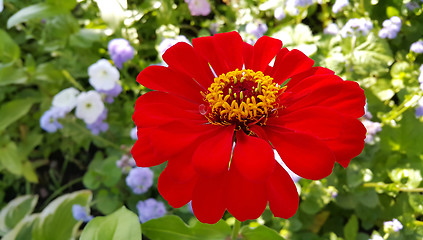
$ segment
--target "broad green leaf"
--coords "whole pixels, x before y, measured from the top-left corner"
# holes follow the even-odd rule
[[[7,63],[7,62],[11,62],[19,58],[20,56],[20,49],[18,45],[15,42],[9,35],[8,33],[1,29],[0,30],[0,62]],[[4,80],[0,80],[2,83],[3,81]]]
[[[0,165],[7,169],[10,172],[16,175],[21,176],[22,174],[22,162],[23,158],[14,142],[8,142],[7,145],[0,147]]]
[[[59,239],[64,240],[73,239],[74,233],[78,228],[81,223],[74,219],[72,213],[72,207],[74,204],[78,204],[82,206],[88,206],[92,198],[92,193],[88,190],[83,190],[63,195],[50,203],[40,214],[39,219],[34,225],[32,233],[32,240],[55,240]]]
[[[58,7],[52,4],[44,3],[39,3],[37,4],[31,5],[20,10],[8,19],[7,24],[7,28],[10,28],[18,24],[32,20],[45,18],[61,14],[68,12],[68,9],[60,7]]]
[[[77,1],[75,0],[65,0],[67,1],[59,0],[47,0],[46,3],[53,5],[59,8],[63,8],[66,9],[71,10],[76,7]]]
[[[222,219],[217,223],[213,225],[205,224],[197,222],[192,226],[187,225],[178,217],[173,215],[169,215],[161,218],[155,219],[148,221],[142,225],[142,230],[144,235],[151,239],[158,240],[166,240],[170,239],[175,240],[217,240],[226,239],[230,235],[231,231],[230,227]]]
[[[21,99],[13,100],[9,102],[3,104],[0,108],[0,132],[6,128],[11,124],[16,121],[20,118],[27,114],[31,107],[35,101],[34,99],[29,98],[27,99]]]
[[[25,240],[32,239],[32,231],[34,224],[38,218],[39,214],[34,214],[27,216],[23,219],[9,232],[1,239],[6,240]]]
[[[139,219],[137,215],[124,207],[107,216],[103,217],[97,217],[90,221],[84,229],[81,236],[80,240],[119,240],[124,239],[137,240],[141,240],[141,231]]]
[[[26,216],[32,213],[38,201],[38,195],[27,195],[21,196],[16,198],[10,202],[1,210],[0,215],[0,235],[3,235],[12,229]]]
[[[107,190],[103,189],[101,190],[100,190],[96,196],[96,206],[99,211],[104,214],[109,214],[113,212],[122,205],[122,203],[118,196],[118,195],[112,193]]]
[[[253,229],[252,227],[246,226],[242,227],[241,231],[241,235],[244,237],[241,239],[250,240],[264,240],[262,239],[271,240],[283,240],[284,238],[274,230],[265,226],[261,225]]]
[[[356,240],[358,232],[358,220],[356,216],[354,215],[352,215],[348,221],[344,228],[344,234],[345,240]]]
[[[423,214],[423,195],[416,193],[410,193],[409,196],[409,202],[411,206],[414,210],[415,212],[419,214]]]
[[[28,78],[23,68],[17,68],[16,66],[12,65],[6,65],[0,67],[0,86],[3,86],[11,84],[22,84],[27,82]]]

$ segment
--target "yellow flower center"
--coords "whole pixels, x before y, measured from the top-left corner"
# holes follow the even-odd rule
[[[240,70],[235,70],[216,77],[206,93],[204,94],[205,100],[210,106],[200,105],[200,112],[207,118],[210,123],[218,125],[230,125],[235,124],[238,130],[248,128],[249,125],[254,124],[265,125],[268,117],[276,112],[278,107],[276,101],[278,97],[285,89],[278,86],[270,76],[266,76],[260,71],[255,72],[248,69]]]

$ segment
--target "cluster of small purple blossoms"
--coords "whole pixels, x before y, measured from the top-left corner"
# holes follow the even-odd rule
[[[408,10],[412,11],[416,9],[420,8],[420,4],[414,1],[411,1],[407,3],[406,2],[406,6]],[[420,0],[421,4],[423,1],[421,0]]]
[[[93,133],[91,134],[97,135],[102,132],[106,132],[109,128],[109,126],[107,122],[105,122],[103,121],[107,118],[107,114],[108,112],[106,108],[105,107],[103,111],[99,116],[93,123],[89,124],[86,125],[86,127]]]
[[[61,118],[65,117],[66,113],[61,109],[56,107],[52,107],[43,114],[40,119],[40,127],[46,131],[50,133],[56,132],[58,129],[62,129],[63,125],[58,122],[58,119]]]
[[[348,37],[346,36],[351,36],[357,33],[359,33],[363,35],[367,35],[373,28],[373,26],[372,22],[363,18],[357,19],[359,18],[352,18],[344,25],[340,32],[341,36],[344,38]]]
[[[410,47],[410,51],[420,54],[423,53],[423,40],[419,40],[419,41],[412,43]]]
[[[125,154],[116,162],[116,166],[121,169],[123,173],[129,173],[130,170],[136,166],[136,163],[134,159],[128,155]]]
[[[137,127],[135,127],[131,129],[130,134],[131,139],[136,140],[138,139],[137,132]]]
[[[384,231],[388,233],[393,232],[397,232],[403,229],[403,225],[398,220],[394,218],[392,221],[388,221],[384,222]]]
[[[383,27],[379,32],[379,37],[382,38],[394,39],[400,31],[401,29],[401,20],[399,17],[395,16],[394,16],[389,19],[385,20],[383,23]]]
[[[332,7],[332,11],[335,13],[337,13],[341,11],[341,10],[349,5],[349,0],[336,0],[336,1]]]
[[[339,33],[339,29],[338,25],[334,23],[330,23],[323,31],[324,34],[333,35],[337,35]]]
[[[247,24],[245,28],[246,33],[247,33],[253,36],[258,39],[259,38],[261,37],[267,32],[268,28],[266,24],[262,22],[251,22]]]
[[[135,167],[137,168],[132,168],[129,172],[128,176],[126,178],[126,183],[128,187],[130,187],[135,194],[142,194],[148,191],[151,186],[153,185],[153,180],[154,174],[149,168]]]
[[[141,223],[144,223],[152,219],[160,218],[166,214],[166,208],[164,204],[152,198],[150,198],[144,201],[139,201],[136,206],[139,214],[139,218]]]
[[[274,16],[277,20],[281,21],[282,20],[286,17],[285,11],[283,7],[279,7],[275,8],[274,12]]]
[[[305,8],[311,5],[313,5],[313,0],[288,0],[286,3],[286,10],[290,16],[297,16],[300,12],[301,8]]]
[[[371,144],[375,142],[375,140],[376,134],[382,130],[382,126],[381,123],[372,121],[369,119],[372,119],[372,115],[367,109],[367,103],[366,105],[365,114],[361,120],[367,131],[366,137],[365,139],[365,143]]]
[[[92,215],[88,215],[86,208],[78,204],[74,204],[72,207],[72,213],[75,220],[79,221],[88,222],[93,219],[93,217]]]
[[[423,98],[420,98],[419,102],[418,100],[418,105],[415,112],[416,117],[419,118],[423,116]]]
[[[135,50],[130,44],[128,40],[120,38],[116,39],[114,39],[109,42],[108,46],[108,50],[110,54],[111,58],[116,66],[120,69],[123,67],[123,63],[133,58],[135,54]]]
[[[192,16],[205,16],[209,15],[211,11],[211,7],[209,2],[207,1],[209,0],[185,0],[185,1],[188,5],[188,7]]]

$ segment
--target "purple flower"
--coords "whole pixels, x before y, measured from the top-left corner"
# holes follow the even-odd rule
[[[114,39],[109,42],[108,46],[108,50],[115,65],[120,69],[123,67],[123,63],[127,61],[132,59],[134,57],[135,51],[133,47],[130,44],[128,40],[121,38],[117,39]]]
[[[127,155],[123,155],[117,162],[116,160],[116,165],[117,167],[122,169],[122,172],[127,173],[134,167],[136,166],[136,164],[135,160],[131,157]]]
[[[112,103],[114,102],[114,98],[118,96],[122,91],[123,90],[121,85],[120,84],[116,82],[114,87],[112,89],[108,90],[100,90],[97,92],[104,93],[106,95],[105,100],[108,103]]]
[[[334,23],[330,23],[323,31],[324,34],[334,35],[338,34],[339,30],[339,27]]]
[[[129,174],[126,178],[126,183],[132,190],[135,194],[142,194],[148,191],[148,190],[153,184],[153,179],[154,173],[148,168],[137,167],[130,170]]]
[[[395,16],[394,16],[389,19],[384,21],[383,23],[383,27],[379,32],[379,34],[378,34],[380,38],[385,38],[392,39],[396,38],[397,35],[401,29],[401,20],[399,17]]]
[[[107,117],[107,112],[108,112],[106,108],[105,107],[103,111],[99,116],[94,122],[90,124],[86,124],[86,127],[93,133],[91,134],[97,135],[101,132],[105,132],[107,131],[109,127],[108,123],[104,122],[104,121]]]
[[[252,35],[257,38],[257,39],[261,37],[267,32],[268,28],[266,24],[264,23],[258,22],[252,23],[254,22],[251,22],[247,24],[245,30],[247,33]]]
[[[93,216],[87,214],[86,208],[78,204],[74,204],[72,207],[72,213],[75,220],[79,221],[88,222],[93,219]]]
[[[345,7],[349,5],[349,0],[336,0],[336,1],[333,6],[332,9],[332,10],[334,13],[338,13],[340,11]]]
[[[397,232],[403,229],[403,225],[395,218],[391,221],[384,222],[384,231],[387,232]]]
[[[418,3],[414,2],[410,2],[406,3],[406,6],[408,10],[412,11],[420,7]]]
[[[361,33],[362,35],[366,35],[372,30],[373,26],[372,22],[363,18],[357,19],[359,18],[353,18],[348,21],[341,30],[340,33],[343,38],[345,38],[352,35],[356,33]]]
[[[211,7],[209,2],[207,1],[209,0],[185,0],[185,1],[188,5],[188,7],[192,16],[207,16],[211,11]]]
[[[367,119],[363,119],[365,120],[362,120],[363,125],[365,126],[367,130],[367,134],[365,140],[366,143],[373,143],[375,138],[376,134],[382,130],[381,125],[381,123],[377,122],[373,122]]]
[[[278,20],[280,21],[281,20],[285,18],[286,16],[285,11],[283,7],[277,7],[274,11],[274,17]]]
[[[150,198],[144,201],[139,201],[136,206],[138,211],[140,222],[143,223],[147,222],[149,220],[159,218],[165,215],[166,214],[166,210],[165,205],[161,202],[159,202],[152,198]]]
[[[65,109],[60,108],[56,107],[52,107],[43,114],[40,119],[40,127],[46,131],[50,133],[56,132],[58,129],[62,129],[63,127],[57,120],[64,117],[66,113]]]
[[[419,41],[413,43],[410,47],[410,51],[420,54],[423,53],[423,40],[419,40]]]
[[[131,129],[130,135],[131,139],[136,140],[138,139],[137,132],[137,127],[135,127]]]
[[[421,99],[418,102],[418,106],[417,106],[415,114],[417,118],[422,117],[423,115],[423,98],[419,98]]]

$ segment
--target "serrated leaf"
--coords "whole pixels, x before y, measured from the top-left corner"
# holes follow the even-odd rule
[[[0,235],[3,235],[12,229],[26,216],[32,213],[38,201],[38,195],[27,195],[21,196],[16,198],[10,202],[1,210],[0,215]]]
[[[244,237],[241,239],[250,240],[264,240],[262,239],[271,240],[283,240],[284,238],[274,230],[262,225],[259,226],[255,228],[251,228],[248,226],[243,226],[241,230],[241,235]]]
[[[84,229],[81,236],[80,240],[120,240],[122,239],[141,240],[141,231],[139,219],[137,215],[124,207],[123,207],[108,216],[102,217],[97,217],[90,221]]]
[[[39,220],[35,224],[33,228],[32,235],[32,240],[55,240],[59,239],[64,240],[68,240],[73,239],[74,231],[78,228],[81,223],[74,219],[72,213],[72,207],[74,204],[78,204],[82,206],[88,206],[90,201],[91,201],[92,195],[91,191],[87,190],[83,190],[63,195],[53,201],[40,213]]]
[[[230,227],[222,220],[215,224],[214,225],[204,224],[200,222],[196,222],[193,226],[189,226],[184,223],[178,216],[171,215],[156,219],[148,221],[142,225],[142,230],[144,235],[151,239],[158,240],[166,240],[170,239],[175,240],[219,240],[224,239],[230,235],[231,231]]]
[[[37,4],[31,5],[20,10],[8,19],[7,24],[7,28],[10,28],[18,24],[32,20],[45,18],[61,14],[68,12],[69,11],[65,8],[58,7],[52,4],[44,3],[39,3]]]

